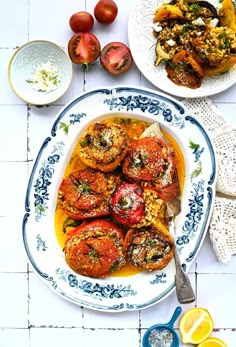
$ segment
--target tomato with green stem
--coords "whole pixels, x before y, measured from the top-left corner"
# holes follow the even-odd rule
[[[100,54],[101,50],[100,42],[96,36],[88,32],[82,33],[84,32],[80,32],[73,35],[69,41],[68,46],[68,51],[70,58],[75,64],[79,64],[83,66],[84,69],[87,69],[89,64],[90,64],[96,61]]]

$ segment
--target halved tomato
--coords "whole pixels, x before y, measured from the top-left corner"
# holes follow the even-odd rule
[[[133,62],[133,60],[130,49],[123,43],[121,42],[110,42],[103,48],[101,52],[100,59],[101,64],[105,70],[111,74],[115,75],[119,75],[124,73],[129,70]]]
[[[100,42],[99,41],[96,36],[88,32],[80,32],[75,34],[74,34],[69,41],[68,46],[68,51],[70,58],[75,64],[79,64],[87,66],[89,64],[93,63],[99,57],[101,50]]]

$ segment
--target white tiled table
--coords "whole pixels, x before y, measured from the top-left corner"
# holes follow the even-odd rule
[[[1,125],[0,148],[0,190],[1,194],[0,205],[0,347],[63,347],[67,345],[83,347],[101,346],[106,347],[140,347],[142,335],[148,327],[158,322],[168,322],[178,302],[174,293],[162,302],[144,310],[112,314],[94,311],[77,306],[54,294],[33,272],[27,261],[21,234],[21,225],[24,212],[24,202],[26,186],[33,161],[55,115],[66,103],[84,91],[98,87],[122,84],[131,84],[154,88],[140,73],[134,64],[126,75],[115,77],[109,76],[97,63],[85,75],[78,66],[74,66],[74,75],[72,84],[68,92],[56,103],[48,107],[39,108],[27,105],[15,96],[8,85],[7,74],[8,62],[15,49],[29,40],[38,39],[51,40],[65,48],[72,34],[68,25],[68,19],[72,13],[85,9],[92,12],[97,0],[6,0],[0,0],[0,82],[0,117]],[[236,347],[236,257],[232,258],[231,262],[225,265],[218,263],[210,242],[207,237],[190,271],[190,278],[196,293],[196,302],[182,307],[184,311],[190,307],[205,307],[211,312],[215,327],[213,335],[220,337],[227,342],[228,347]],[[96,23],[94,30],[99,37],[102,46],[111,41],[122,41],[128,44],[127,27],[129,13],[135,4],[135,0],[116,0],[119,8],[119,14],[115,22],[110,27],[102,27]],[[236,108],[236,85],[228,90],[211,98],[212,100],[224,114],[230,124],[236,126],[235,112]]]

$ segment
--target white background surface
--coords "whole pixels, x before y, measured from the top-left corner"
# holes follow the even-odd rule
[[[10,88],[7,77],[8,62],[16,48],[29,40],[38,39],[52,40],[67,50],[67,43],[72,34],[68,24],[70,16],[75,12],[85,9],[92,13],[97,0],[0,0],[0,82],[0,115],[1,125],[0,148],[0,171],[1,175],[0,186],[1,197],[0,202],[0,347],[63,347],[67,345],[85,347],[99,346],[106,347],[141,347],[141,337],[148,327],[154,324],[168,322],[178,303],[174,292],[161,303],[141,311],[118,313],[117,314],[97,312],[77,306],[54,294],[32,271],[27,259],[23,245],[21,228],[24,211],[25,193],[29,175],[34,159],[54,117],[65,104],[82,92],[98,87],[126,84],[154,88],[139,72],[135,64],[127,74],[115,77],[106,73],[98,63],[92,66],[86,74],[82,72],[79,66],[74,66],[74,76],[70,89],[57,103],[41,108],[27,105],[17,98]],[[196,293],[196,302],[182,306],[183,311],[195,306],[208,308],[214,320],[214,331],[212,335],[220,337],[231,347],[236,347],[236,256],[228,264],[221,264],[217,260],[210,242],[207,237],[190,271],[190,278]],[[118,17],[114,23],[106,27],[100,25],[96,22],[92,32],[99,38],[102,46],[111,41],[121,41],[128,44],[127,29],[129,13],[135,5],[135,0],[116,0],[119,10]],[[211,98],[232,126],[236,126],[236,85],[228,90]]]

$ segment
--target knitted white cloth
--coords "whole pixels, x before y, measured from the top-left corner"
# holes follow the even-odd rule
[[[216,197],[211,221],[209,229],[209,235],[218,260],[225,264],[230,261],[232,255],[236,254],[236,130],[229,127],[223,117],[209,99],[205,98],[199,99],[186,99],[182,101],[191,113],[199,117],[211,134],[216,148],[217,159],[218,163],[218,175],[216,187]]]

